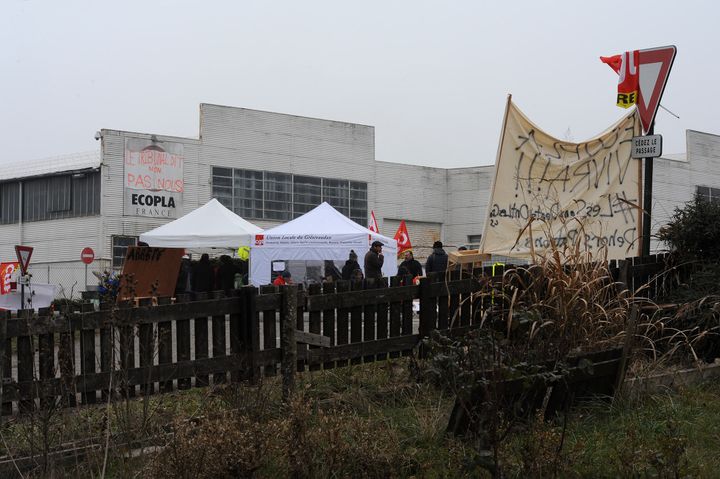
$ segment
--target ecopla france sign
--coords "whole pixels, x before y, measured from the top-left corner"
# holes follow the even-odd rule
[[[124,215],[166,218],[177,218],[184,188],[184,169],[183,144],[179,143],[153,140],[142,138],[126,138],[124,156]]]

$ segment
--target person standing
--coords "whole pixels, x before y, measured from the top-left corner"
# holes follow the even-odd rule
[[[325,281],[332,282],[338,281],[342,278],[342,274],[335,265],[333,260],[324,260],[324,277]]]
[[[358,258],[357,254],[352,249],[349,254],[349,259],[345,263],[342,269],[342,280],[350,280],[353,278],[353,274],[355,270],[359,270],[360,266],[357,260]]]
[[[423,274],[423,270],[421,264],[415,259],[412,250],[407,250],[404,255],[404,260],[399,267],[399,271],[404,269],[407,273],[413,277],[422,276]]]
[[[378,279],[382,278],[382,268],[384,261],[384,257],[382,253],[382,249],[383,243],[379,241],[374,241],[371,246],[370,250],[366,254],[364,260],[365,277],[368,279]]]
[[[222,255],[220,258],[220,264],[217,275],[218,284],[218,288],[228,293],[235,288],[235,275],[236,271],[231,257],[227,255]]]
[[[277,276],[273,282],[273,285],[278,286],[282,286],[290,284],[293,284],[291,274],[288,270],[284,270]]]
[[[192,288],[194,292],[204,292],[206,293],[212,291],[214,284],[214,272],[207,253],[203,253],[199,261],[195,266],[193,270],[191,279],[192,281]]]
[[[426,274],[435,273],[443,273],[447,270],[448,260],[448,254],[444,251],[442,242],[436,240],[433,245],[433,252],[429,256],[426,262],[425,268]]]

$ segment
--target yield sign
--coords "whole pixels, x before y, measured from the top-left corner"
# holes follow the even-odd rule
[[[27,274],[27,270],[33,250],[33,247],[18,245],[16,245],[15,248],[17,258],[20,265],[21,271],[23,275]]]
[[[649,132],[654,120],[676,53],[676,47],[672,45],[639,51],[639,92],[637,106],[644,132]]]

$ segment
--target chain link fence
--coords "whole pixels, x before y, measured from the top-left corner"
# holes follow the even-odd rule
[[[100,274],[111,269],[111,260],[107,259],[96,259],[93,263],[87,266],[81,262],[78,261],[34,263],[32,261],[27,271],[32,275],[32,282],[53,284],[58,285],[59,289],[57,296],[59,298],[74,299],[81,299],[81,292],[88,290],[88,286],[93,290],[99,285],[99,281],[93,272]]]

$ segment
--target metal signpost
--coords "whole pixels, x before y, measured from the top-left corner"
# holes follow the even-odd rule
[[[654,134],[654,120],[677,51],[674,45],[650,49],[640,50],[638,63],[639,73],[639,92],[637,106],[643,128],[648,138],[660,137]],[[653,164],[652,159],[655,151],[648,151],[644,156],[644,177],[642,249],[642,256],[649,256],[650,252],[652,191]],[[660,151],[662,143],[660,139]]]
[[[85,282],[86,284],[85,289],[87,290],[88,283],[87,280],[88,265],[94,261],[94,253],[93,249],[89,247],[85,247],[81,252],[81,260],[85,265]]]
[[[27,271],[34,247],[20,245],[16,245],[15,248],[16,255],[21,269],[21,280],[19,281],[21,285],[21,310],[26,309],[24,300],[25,292],[25,284],[29,283],[27,275]]]

